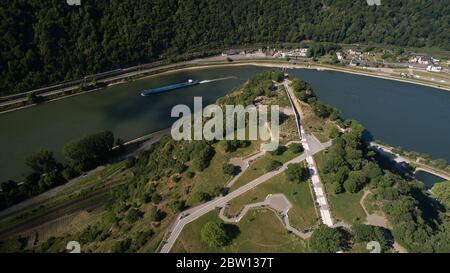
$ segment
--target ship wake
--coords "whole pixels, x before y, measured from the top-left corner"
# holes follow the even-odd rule
[[[204,80],[199,82],[201,84],[205,83],[209,83],[213,82],[226,80],[231,79],[235,79],[238,77],[234,76],[230,76],[228,77],[220,78],[208,80]]]

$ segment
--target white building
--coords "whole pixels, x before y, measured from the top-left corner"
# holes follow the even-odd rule
[[[283,53],[282,56],[283,57],[307,57],[308,49],[306,48],[299,48],[301,49],[297,49]]]
[[[354,56],[361,56],[362,54],[362,52],[353,50],[354,49],[350,49],[347,51],[349,55]]]
[[[345,59],[346,55],[344,52],[339,52],[341,51],[337,52],[336,53],[337,60],[342,61]]]
[[[429,65],[427,68],[427,71],[432,72],[440,72],[442,71],[442,67],[437,65],[431,64],[433,65]]]
[[[351,63],[350,61],[349,65],[354,67],[359,66],[360,66],[361,62],[362,61],[358,58],[352,58]]]
[[[417,63],[426,65],[430,65],[433,64],[433,59],[430,55],[424,54],[412,54],[411,58],[410,58],[409,62],[413,63]]]

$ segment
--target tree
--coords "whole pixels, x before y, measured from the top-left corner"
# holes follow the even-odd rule
[[[32,171],[27,177],[25,183],[30,186],[38,185],[38,189],[37,194],[44,191],[64,182],[66,181],[61,173],[62,166],[57,163],[53,156],[53,153],[45,150],[43,150],[26,158],[26,165],[30,167]]]
[[[185,207],[186,205],[184,200],[174,200],[169,203],[169,206],[175,214],[176,213],[181,212]]]
[[[240,148],[248,147],[251,143],[250,141],[246,140],[226,140],[228,141],[224,141],[224,148],[226,152],[233,152]]]
[[[222,2],[202,0],[171,1],[163,0],[146,1],[142,4],[131,1],[115,1],[113,5],[103,1],[96,1],[82,6],[79,13],[74,13],[73,9],[68,9],[65,2],[9,0],[8,7],[1,6],[2,18],[9,18],[0,22],[0,42],[2,46],[0,92],[1,96],[30,90],[66,80],[73,80],[88,75],[128,66],[156,61],[162,56],[169,62],[206,56],[219,48],[242,44],[275,43],[279,42],[296,43],[300,40],[312,40],[308,44],[308,54],[314,58],[333,53],[341,47],[337,43],[375,43],[414,47],[439,47],[445,50],[450,49],[446,32],[448,24],[447,1],[415,1],[406,5],[392,4],[397,16],[392,16],[392,9],[379,9],[375,11],[363,1],[338,1],[331,4],[326,1],[312,1],[282,0],[273,2],[244,0],[233,3],[232,7],[225,7]],[[224,18],[219,23],[210,24],[216,18]],[[344,32],[334,26],[347,26]],[[134,24],[122,24],[132,19]],[[197,53],[200,46],[204,49],[202,53]],[[297,11],[286,14],[285,10]],[[196,9],[205,6],[209,8]]]
[[[224,224],[215,222],[209,222],[205,224],[205,225],[201,230],[201,237],[202,241],[208,245],[208,246],[213,248],[218,247],[222,247],[229,243],[230,238],[229,237],[226,231]]]
[[[210,161],[214,155],[215,153],[215,149],[210,146],[205,144],[204,146],[194,148],[193,154],[194,160],[193,164],[196,168],[197,170],[202,171],[207,167],[209,166]]]
[[[325,225],[320,225],[313,233],[310,239],[310,245],[313,251],[321,253],[335,253],[340,249],[341,243],[342,238],[341,233],[337,230],[329,227]]]
[[[148,230],[146,231],[142,231],[138,233],[132,241],[133,243],[134,248],[136,248],[136,250],[140,248],[146,244],[154,234],[154,231],[152,230]]]
[[[269,172],[279,169],[283,164],[280,162],[276,160],[270,160],[267,164],[265,169],[266,169],[267,172]]]
[[[57,168],[57,163],[53,156],[52,152],[45,150],[43,150],[35,154],[31,155],[26,158],[26,165],[32,169],[34,173],[35,172],[41,175],[47,173],[54,172]]]
[[[304,181],[309,177],[309,173],[307,168],[301,163],[295,163],[293,164],[289,164],[286,171],[286,177],[287,177],[289,181],[295,182],[299,182]]]
[[[344,191],[342,184],[338,182],[333,182],[331,185],[331,189],[333,193],[338,194],[343,193]]]
[[[152,203],[157,204],[160,202],[161,202],[162,199],[161,196],[157,193],[156,192],[151,195],[151,199]]]
[[[303,146],[299,143],[293,143],[289,145],[288,150],[294,154],[299,154],[303,152],[304,150]]]
[[[232,164],[228,163],[224,163],[222,168],[224,173],[224,174],[232,176],[233,175],[235,175],[236,171],[236,166]]]
[[[157,222],[161,220],[162,218],[162,214],[157,208],[152,206],[147,213],[147,215],[146,215],[148,219],[153,222]]]
[[[351,172],[350,172],[348,177],[344,184],[345,191],[351,193],[356,193],[360,191],[363,187],[366,181],[366,177],[359,171],[353,171]]]
[[[446,181],[446,182],[437,183],[433,185],[432,192],[435,197],[436,196],[437,199],[448,208],[450,209],[450,181]]]
[[[86,171],[92,169],[100,164],[109,157],[109,156],[114,144],[114,138],[113,133],[109,131],[103,132],[87,136],[70,142],[63,147],[63,154],[65,158],[68,163],[81,171]]]
[[[120,241],[116,243],[112,246],[111,251],[113,253],[123,253],[127,252],[130,248],[132,243],[132,240],[128,238]]]
[[[363,170],[365,176],[371,179],[371,180],[379,178],[383,175],[383,173],[381,169],[376,163],[372,162],[368,162],[368,163],[364,165],[362,170]]]
[[[139,209],[134,209],[132,208],[127,214],[125,219],[126,219],[127,222],[132,223],[133,223],[141,219],[142,219],[143,215],[142,211],[138,210]]]
[[[201,191],[198,191],[194,192],[192,199],[196,202],[198,203],[205,202],[211,200],[211,195],[205,192]]]
[[[276,156],[281,155],[287,150],[285,146],[279,145],[275,150],[270,152],[271,155],[275,155]]]
[[[382,251],[386,251],[389,247],[389,244],[387,239],[385,233],[381,227],[380,227],[369,225],[359,224],[357,223],[352,225],[352,232],[354,236],[356,242],[364,242],[369,243],[367,242],[375,241],[379,243],[382,249]]]

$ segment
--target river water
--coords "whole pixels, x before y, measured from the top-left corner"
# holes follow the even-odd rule
[[[137,81],[109,87],[102,90],[48,103],[22,110],[0,115],[0,181],[7,179],[19,179],[27,170],[24,163],[25,157],[42,149],[48,149],[54,152],[57,158],[61,159],[61,149],[64,143],[84,135],[106,130],[112,130],[116,137],[128,140],[169,127],[175,119],[170,117],[170,111],[174,105],[185,104],[192,108],[194,95],[203,97],[204,106],[213,103],[232,89],[239,86],[252,76],[269,68],[249,66],[221,67],[181,71],[159,75]],[[411,84],[337,72],[321,72],[313,70],[296,69],[288,71],[311,83],[321,100],[340,109],[343,117],[357,119],[369,130],[373,137],[394,146],[401,146],[407,150],[429,153],[434,158],[444,158],[450,161],[450,92]],[[185,81],[191,78],[206,82],[196,86],[141,98],[140,92],[144,89]],[[208,80],[221,79],[216,81]]]

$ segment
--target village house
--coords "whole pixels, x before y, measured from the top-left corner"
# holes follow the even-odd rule
[[[346,58],[347,54],[343,53],[345,52],[338,51],[337,53],[336,51],[336,56],[338,61],[342,61]]]
[[[440,72],[442,71],[442,67],[438,65],[432,64],[427,67],[427,71],[432,72]]]
[[[241,55],[245,55],[246,53],[246,51],[244,50],[235,49],[232,49],[228,50],[222,53],[222,56],[227,57],[225,56]]]
[[[361,64],[361,60],[359,58],[355,57],[354,57],[349,64],[349,65],[354,67],[362,65]]]
[[[411,54],[411,57],[409,61],[411,63],[416,63],[420,64],[429,65],[433,64],[433,59],[430,55],[426,54],[413,54],[415,53]]]
[[[352,49],[350,49],[347,51],[348,55],[355,56],[361,56],[362,54],[362,52],[360,51],[356,51]]]
[[[297,49],[283,53],[282,52],[282,57],[291,57],[295,58],[300,57],[307,57],[308,49],[306,48],[300,48],[298,49]]]

